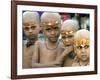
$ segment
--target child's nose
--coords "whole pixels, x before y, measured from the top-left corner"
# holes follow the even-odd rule
[[[32,31],[32,29],[29,29],[30,34]]]
[[[51,34],[55,34],[55,31],[53,30],[52,29]]]
[[[69,42],[69,39],[67,38],[64,40],[67,42]]]
[[[86,52],[85,51],[85,48],[82,48],[82,53]]]

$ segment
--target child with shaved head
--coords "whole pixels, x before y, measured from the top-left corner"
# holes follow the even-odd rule
[[[90,56],[89,58],[90,54],[90,34],[88,30],[83,29],[78,31],[77,31],[74,37],[74,49],[76,50],[74,50],[76,54],[76,60],[73,62],[72,66],[85,66],[89,65],[89,60]]]
[[[53,67],[60,66],[59,58],[62,52],[62,49],[60,41],[58,41],[59,35],[60,35],[61,21],[61,17],[58,13],[48,12],[44,12],[41,17],[41,26],[43,30],[43,32],[45,36],[45,41],[43,42],[37,41],[35,45],[34,52],[32,60],[32,67]]]
[[[71,51],[68,53],[68,49],[73,48],[74,39],[73,39],[74,38],[74,35],[75,33],[78,29],[79,28],[78,22],[76,20],[69,19],[63,22],[62,27],[61,27],[61,36],[62,36],[62,42],[63,42],[64,46],[63,50],[65,51],[63,53],[64,55],[63,63],[62,64],[63,66],[71,66],[73,62],[75,56],[74,51],[73,49],[71,49],[72,51]],[[65,53],[65,54],[64,53]],[[66,53],[67,53],[67,54]]]
[[[61,20],[61,16],[57,13],[48,12],[44,12],[41,17],[41,25],[43,32],[45,36],[45,41],[37,41],[35,45],[33,57],[32,55],[32,67],[52,67],[57,66],[54,62],[61,52],[61,48],[60,44],[58,40],[60,34]]]
[[[23,13],[22,20],[23,30],[26,37],[26,40],[23,40],[24,45],[23,46],[23,68],[32,68],[32,58],[33,52],[34,44],[38,37],[39,29],[40,25],[39,14],[36,12],[31,11],[27,11]]]

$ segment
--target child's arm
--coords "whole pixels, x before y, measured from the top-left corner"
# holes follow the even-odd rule
[[[69,47],[65,47],[64,50],[61,55],[58,56],[55,61],[47,63],[48,64],[43,64],[44,65],[47,67],[54,67],[61,66],[62,63],[65,57],[72,51],[73,51],[73,46],[67,46]],[[42,64],[41,64],[41,65],[42,65]]]
[[[63,60],[66,55],[67,57],[68,52],[69,53],[73,50],[72,47],[73,46],[67,47],[66,47],[62,54],[57,57],[56,60],[45,64],[39,63],[39,42],[35,42],[37,43],[34,45],[34,52],[32,58],[32,66],[33,68],[46,67],[54,67],[61,66]]]
[[[58,56],[56,60],[57,63],[62,64],[63,61],[66,56],[72,51],[73,51],[73,46],[67,46],[69,47],[65,47],[64,50],[61,55]]]
[[[73,46],[67,46],[69,47],[65,47],[64,50],[60,56],[59,54],[55,61],[51,62],[45,65],[49,66],[48,67],[61,66],[62,63],[65,57],[72,51],[73,51]]]
[[[34,49],[32,59],[32,66],[33,68],[46,67],[53,67],[58,66],[58,62],[57,64],[54,60],[54,62],[50,62],[45,64],[39,63],[39,44],[41,43],[37,42],[36,42],[34,46]]]

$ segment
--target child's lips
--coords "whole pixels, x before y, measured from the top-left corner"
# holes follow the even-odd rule
[[[30,35],[31,38],[35,38],[35,36],[34,35]]]
[[[84,55],[81,55],[82,58],[86,58],[88,56]]]
[[[58,39],[55,37],[51,37],[51,39]]]
[[[71,43],[64,43],[65,46],[71,46]]]
[[[55,37],[51,37],[49,38],[55,39],[59,37],[53,36]]]

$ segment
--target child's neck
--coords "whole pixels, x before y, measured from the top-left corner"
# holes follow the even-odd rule
[[[79,61],[79,65],[82,66],[87,66],[89,64],[89,60],[85,61]]]
[[[52,50],[58,49],[57,48],[59,43],[57,42],[53,43],[49,41],[46,41],[45,44],[47,49]]]

